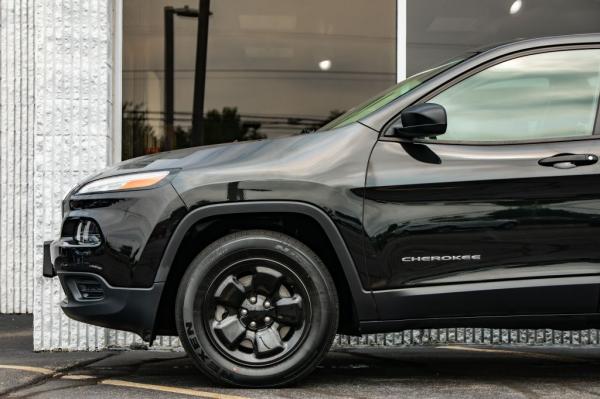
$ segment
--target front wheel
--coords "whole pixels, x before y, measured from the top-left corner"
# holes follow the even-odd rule
[[[326,267],[313,251],[294,238],[272,231],[254,230],[231,234],[211,244],[192,261],[181,281],[176,302],[176,323],[182,345],[200,370],[215,381],[237,386],[268,387],[287,385],[307,375],[314,369],[330,347],[337,328],[338,318],[338,301],[334,283]]]

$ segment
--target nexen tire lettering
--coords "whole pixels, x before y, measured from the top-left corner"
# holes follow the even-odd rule
[[[219,375],[228,376],[230,379],[232,375],[225,370],[222,369],[209,358],[201,347],[198,341],[193,327],[193,323],[189,322],[185,322],[186,332],[189,342],[193,349],[198,355],[201,361],[205,363],[209,368]]]
[[[186,330],[190,343],[192,346],[194,350],[198,349],[200,346],[195,336],[195,332],[194,332],[192,323],[190,322],[186,322]]]
[[[454,255],[432,256],[424,256],[414,257],[410,256],[402,258],[402,262],[420,262],[443,261],[458,261],[477,260],[481,260],[481,255],[477,254],[478,255]]]

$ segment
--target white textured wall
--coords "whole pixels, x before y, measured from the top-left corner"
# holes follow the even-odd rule
[[[33,231],[34,235],[34,346],[35,350],[58,349],[94,349],[106,346],[106,331],[75,322],[63,315],[58,305],[64,296],[57,279],[48,280],[41,276],[44,241],[55,238],[59,231],[61,219],[61,202],[64,196],[77,181],[105,167],[109,163],[110,145],[110,119],[111,105],[109,99],[112,75],[110,66],[112,57],[110,44],[112,12],[111,0],[56,1],[48,0],[35,0],[35,6],[28,10],[33,13],[35,36],[35,102],[33,135],[34,147],[33,205],[34,209]]]
[[[33,204],[29,199],[33,181],[33,154],[34,150],[33,127],[33,65],[34,40],[33,19],[31,12],[33,0],[0,0],[0,246],[0,313],[31,313],[33,306],[33,281],[32,277],[34,261],[33,250],[33,221],[30,216],[33,212]]]

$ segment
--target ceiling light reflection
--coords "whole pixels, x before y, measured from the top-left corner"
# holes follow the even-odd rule
[[[514,14],[513,15],[517,13],[521,10],[523,4],[522,0],[515,0],[512,4],[510,8],[510,14]]]
[[[323,60],[318,63],[319,68],[323,71],[327,71],[328,70],[331,68],[332,64],[331,60],[327,59],[325,60]]]

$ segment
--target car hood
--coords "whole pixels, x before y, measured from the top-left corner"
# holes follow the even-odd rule
[[[315,146],[326,145],[337,148],[337,145],[332,145],[332,138],[339,142],[342,136],[355,130],[350,126],[329,131],[317,132],[279,138],[228,143],[202,146],[151,154],[123,161],[105,169],[96,175],[89,177],[85,182],[99,178],[131,173],[161,170],[195,168],[212,164],[216,161],[220,164],[256,157],[268,158],[272,156],[276,157],[291,151],[297,152],[309,147],[314,152]],[[327,151],[327,148],[319,147],[323,151]]]
[[[374,143],[377,137],[377,133],[359,124],[353,124],[341,128],[317,133],[303,134],[281,138],[247,141],[196,147],[147,155],[119,163],[80,183],[79,186],[96,179],[124,174],[161,170],[170,170],[179,171],[175,178],[180,175],[188,175],[187,184],[202,185],[210,182],[242,179],[297,179],[311,180],[320,175],[327,174],[330,169],[344,170],[355,161],[349,158],[354,153],[369,154],[369,143]],[[347,169],[347,176],[352,173]]]
[[[123,161],[109,167],[94,175],[87,178],[79,185],[101,178],[133,173],[154,171],[161,170],[174,170],[174,171],[197,166],[203,159],[220,157],[246,149],[252,148],[265,142],[272,141],[271,140],[262,140],[238,142],[201,146],[150,154]]]

